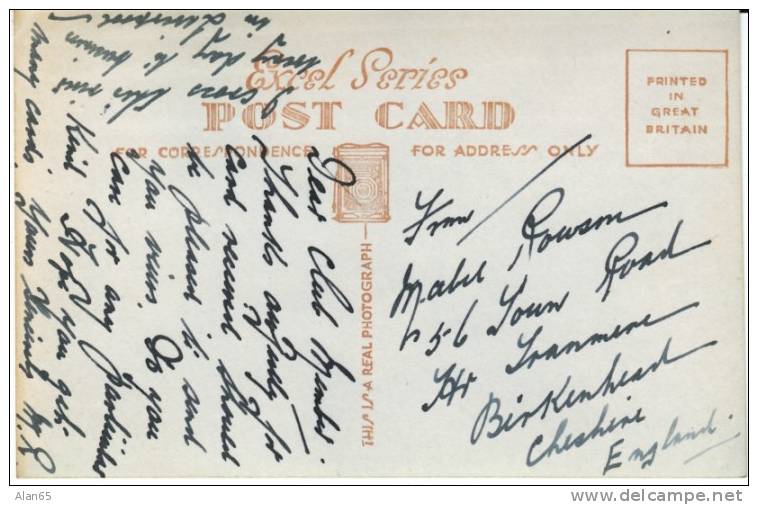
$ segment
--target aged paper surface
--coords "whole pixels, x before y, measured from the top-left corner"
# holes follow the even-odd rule
[[[746,461],[740,164],[739,21],[737,12],[76,12],[18,11],[14,13],[16,312],[16,474],[21,477],[490,476],[744,476]]]

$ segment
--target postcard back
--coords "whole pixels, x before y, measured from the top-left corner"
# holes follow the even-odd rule
[[[15,11],[13,30],[14,137],[16,474],[20,477],[268,477],[273,476],[738,477],[746,475],[746,416],[740,137],[740,25],[738,12],[469,12]]]

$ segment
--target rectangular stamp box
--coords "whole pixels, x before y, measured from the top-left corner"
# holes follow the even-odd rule
[[[724,168],[729,165],[728,154],[729,135],[728,126],[728,51],[719,49],[626,49],[625,76],[625,155],[627,167],[701,167]]]

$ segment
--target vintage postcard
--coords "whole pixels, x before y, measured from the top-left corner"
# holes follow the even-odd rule
[[[15,282],[15,475],[21,477],[743,477],[746,473],[746,385],[741,200],[740,25],[738,12],[236,11],[14,11],[13,16]]]

